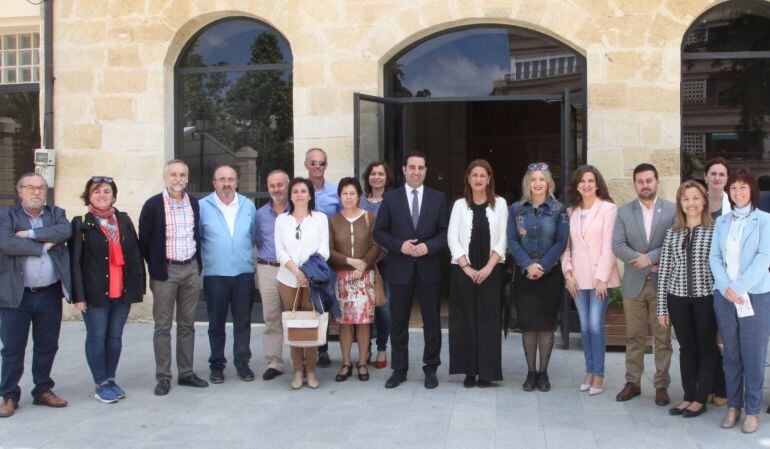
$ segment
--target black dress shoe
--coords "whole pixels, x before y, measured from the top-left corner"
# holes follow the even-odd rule
[[[487,388],[493,386],[492,382],[490,381],[479,379],[477,382],[478,389],[479,388]]]
[[[166,379],[162,379],[157,382],[157,383],[154,390],[154,394],[157,396],[164,396],[168,394],[170,389],[170,381]]]
[[[522,386],[522,390],[530,392],[533,391],[537,385],[536,378],[537,373],[533,371],[529,371],[525,380],[525,381]]]
[[[255,380],[255,375],[253,371],[247,366],[246,366],[235,369],[237,370],[237,374],[240,378],[242,380],[248,382]]]
[[[268,368],[263,374],[262,376],[263,380],[268,381],[273,379],[278,376],[282,374],[282,372],[274,368]]]
[[[204,388],[209,386],[208,382],[200,378],[195,374],[193,373],[178,380],[178,384],[181,386],[186,386],[200,388]]]
[[[693,411],[689,409],[685,409],[682,414],[683,419],[684,418],[693,418],[699,416],[707,411],[707,407],[704,403],[703,406],[699,409],[697,411]]]
[[[210,370],[210,374],[209,379],[213,384],[219,384],[223,383],[225,379],[224,374],[222,369],[220,369],[214,368]]]
[[[389,389],[398,387],[402,382],[406,381],[406,372],[402,371],[394,371],[390,377],[385,384],[385,388]]]
[[[321,367],[327,367],[331,366],[331,361],[328,352],[320,352],[318,356],[317,366]]]
[[[466,375],[466,376],[463,382],[463,386],[466,388],[471,388],[475,386],[476,386],[476,381],[475,376],[470,375]]]
[[[425,371],[425,379],[424,384],[426,389],[433,389],[437,387],[439,383],[435,372],[433,371]]]
[[[362,381],[367,381],[371,378],[370,377],[367,364],[362,364],[364,365],[357,365],[358,375],[359,380]],[[361,372],[362,367],[364,369],[364,373]]]
[[[537,390],[541,392],[545,392],[550,391],[551,387],[547,373],[541,372],[536,374],[536,386]]]

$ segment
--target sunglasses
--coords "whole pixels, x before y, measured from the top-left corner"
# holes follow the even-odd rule
[[[295,239],[300,241],[302,233],[301,226],[302,225],[297,225],[296,229],[295,230]]]
[[[105,176],[94,176],[90,178],[93,183],[111,183],[113,182],[113,178]]]
[[[548,164],[544,163],[532,163],[528,165],[528,170],[529,172],[538,171],[546,171],[550,170]]]
[[[307,163],[311,166],[326,166],[327,162],[327,161],[324,160],[322,161],[311,160]]]

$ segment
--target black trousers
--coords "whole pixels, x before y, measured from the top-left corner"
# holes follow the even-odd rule
[[[500,323],[501,281],[502,265],[498,264],[482,284],[477,285],[456,265],[452,265],[450,273],[449,333],[450,374],[478,375],[479,379],[489,381],[502,381],[501,356],[501,328]]]
[[[717,362],[719,351],[716,344],[717,326],[713,305],[713,296],[694,298],[684,298],[668,294],[668,301],[669,316],[674,328],[680,347],[680,368],[684,394],[684,401],[695,401],[705,404],[713,389],[715,365]]]
[[[408,330],[413,298],[415,290],[419,297],[423,324],[424,346],[423,359],[424,369],[435,372],[440,363],[441,340],[442,340],[440,320],[440,303],[439,298],[440,284],[429,284],[422,282],[416,267],[408,284],[390,284],[392,320],[391,325],[392,368],[397,371],[407,371],[409,362],[408,346],[409,336]]]

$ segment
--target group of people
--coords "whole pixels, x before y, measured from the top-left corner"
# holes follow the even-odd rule
[[[118,187],[110,176],[90,177],[82,195],[87,212],[68,221],[62,208],[46,205],[46,179],[31,172],[17,180],[18,205],[0,208],[0,277],[6,287],[0,291],[0,338],[3,343],[0,417],[10,417],[18,406],[27,336],[32,326],[34,403],[57,408],[68,404],[54,392],[50,372],[58,346],[63,296],[82,314],[86,329],[85,352],[99,402],[115,403],[127,395],[116,381],[123,329],[132,304],[143,300],[147,265],[153,301],[156,396],[168,395],[171,385],[171,326],[176,315],[176,356],[179,386],[208,387],[193,370],[194,320],[202,279],[209,321],[209,382],[225,382],[226,317],[232,316],[233,364],[239,379],[252,382],[250,339],[252,309],[258,285],[264,319],[263,352],[267,368],[261,376],[266,382],[284,373],[282,310],[328,311],[339,325],[342,364],[335,380],[341,383],[355,374],[361,382],[369,380],[372,330],[376,330],[375,368],[387,367],[387,343],[390,338],[392,372],[384,387],[393,389],[407,380],[409,326],[415,292],[419,298],[424,339],[423,366],[425,388],[437,388],[442,343],[440,303],[444,249],[451,254],[449,289],[449,373],[464,375],[464,387],[488,387],[501,380],[501,307],[505,257],[513,257],[513,295],[528,372],[522,386],[525,391],[550,391],[548,370],[557,319],[565,289],[574,300],[579,316],[586,371],[578,389],[594,397],[604,390],[605,318],[611,288],[621,287],[627,327],[626,384],[615,398],[622,402],[640,395],[648,325],[652,324],[655,364],[655,404],[667,406],[672,325],[678,338],[684,398],[668,413],[692,418],[705,412],[708,399],[728,404],[722,427],[734,427],[744,411],[743,432],[757,430],[770,322],[770,216],[759,208],[760,194],[755,177],[746,169],[730,170],[725,159],[710,160],[705,169],[705,185],[689,179],[679,186],[674,204],[658,196],[658,172],[652,164],[641,164],[632,171],[637,198],[619,207],[614,204],[601,173],[589,164],[576,169],[570,184],[570,204],[559,203],[549,165],[530,163],[522,180],[521,199],[510,206],[496,193],[494,172],[487,160],[473,160],[465,171],[463,196],[448,211],[444,194],[424,185],[428,167],[425,155],[412,151],[403,160],[404,186],[396,188],[389,164],[378,160],[367,167],[361,179],[343,178],[336,187],[325,179],[327,152],[315,147],[304,155],[309,177],[291,179],[284,171],[274,170],[266,177],[270,201],[259,209],[238,191],[237,169],[223,164],[213,172],[213,193],[199,200],[185,193],[190,170],[182,160],[170,160],[163,168],[164,190],[146,201],[140,213],[138,234],[128,215],[115,209]],[[320,387],[315,366],[331,366],[327,345],[316,348],[291,347],[292,389]],[[352,362],[353,340],[358,345],[358,361]],[[617,259],[623,262],[622,281]]]

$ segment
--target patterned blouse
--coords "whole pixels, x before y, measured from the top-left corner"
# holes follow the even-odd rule
[[[657,315],[668,315],[667,294],[685,298],[699,298],[706,297],[712,294],[714,281],[709,264],[709,255],[714,227],[706,227],[698,225],[691,232],[688,227],[678,231],[670,228],[666,233],[660,257],[657,292],[658,296]]]

